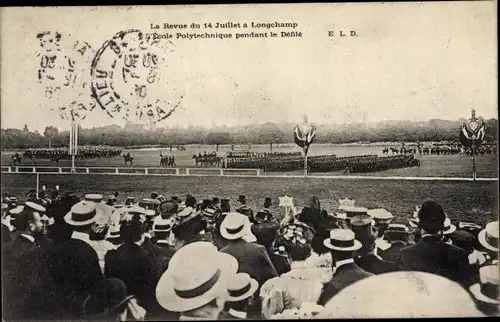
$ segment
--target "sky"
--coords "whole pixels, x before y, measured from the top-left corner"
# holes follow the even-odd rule
[[[172,106],[181,101],[172,116],[159,123],[156,127],[187,126],[241,125],[270,122],[301,122],[305,113],[312,123],[328,124],[393,120],[425,121],[433,118],[455,120],[470,116],[470,110],[475,107],[478,116],[488,118],[497,117],[497,31],[496,2],[479,2],[326,4],[234,5],[213,6],[9,8],[0,8],[1,98],[1,128],[25,126],[42,131],[49,124],[66,130],[70,125],[55,108],[75,98],[77,92],[69,90],[62,94],[59,102],[47,99],[37,77],[37,70],[40,62],[38,32],[56,31],[62,34],[66,45],[86,41],[95,51],[119,31],[137,28],[146,33],[157,31],[149,29],[151,24],[175,24],[241,22],[289,22],[298,24],[296,30],[303,36],[294,38],[196,39],[192,40],[174,39],[160,71],[160,82],[151,87],[148,95]],[[109,117],[97,107],[80,124],[87,127],[126,123],[123,119]],[[357,37],[327,37],[330,30],[356,31]],[[226,32],[239,33],[242,29],[189,29],[181,32]],[[84,61],[79,66],[82,79],[89,78],[90,64]],[[254,29],[244,32],[280,32],[286,29]],[[88,62],[94,55],[88,51]],[[84,99],[92,100],[83,92]]]

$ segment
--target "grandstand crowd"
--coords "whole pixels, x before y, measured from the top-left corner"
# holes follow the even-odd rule
[[[317,197],[310,198],[310,203],[297,208],[290,197],[266,198],[261,209],[251,209],[244,194],[232,201],[228,198],[196,199],[193,195],[167,197],[156,192],[140,200],[115,194],[107,197],[94,193],[79,196],[74,192],[43,186],[41,191],[31,190],[23,201],[9,194],[3,194],[2,206],[3,320],[198,320],[309,318],[453,317],[498,315],[500,302],[498,250],[499,222],[491,222],[482,227],[472,223],[452,222],[441,205],[434,200],[425,200],[408,219],[397,218],[385,209],[369,209],[355,205],[354,200],[342,199],[334,214],[322,209]],[[276,213],[277,205],[284,210],[284,217]]]

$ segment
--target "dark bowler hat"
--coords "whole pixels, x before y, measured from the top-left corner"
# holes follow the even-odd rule
[[[152,198],[150,199],[154,199],[158,198],[159,194],[158,192],[152,192],[150,196]]]
[[[70,212],[67,213],[64,218],[67,223],[72,226],[85,226],[91,224],[95,222],[97,217],[96,214],[96,203],[84,200],[76,204],[71,208]]]
[[[221,199],[221,206],[226,205],[224,206],[229,206],[230,204],[230,200],[228,199]]]
[[[244,195],[239,195],[238,200],[240,202],[246,202],[246,196]]]
[[[218,197],[214,197],[213,199],[212,197],[212,202],[213,204],[217,204],[220,203],[220,199]]]
[[[424,228],[429,226],[439,228],[439,229],[443,228],[444,223],[446,216],[442,207],[440,204],[432,200],[427,200],[423,202],[423,203],[418,213],[419,226]]]
[[[191,195],[187,195],[186,198],[185,203],[186,207],[195,207],[197,203],[196,199],[195,197]]]

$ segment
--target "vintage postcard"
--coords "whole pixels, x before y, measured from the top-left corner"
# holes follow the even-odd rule
[[[275,4],[67,7],[16,7],[0,9],[0,60],[2,239],[2,316],[4,320],[145,320],[432,317],[495,316],[499,314],[498,127],[497,1],[459,1],[453,2]]]

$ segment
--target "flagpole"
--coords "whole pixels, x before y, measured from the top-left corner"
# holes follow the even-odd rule
[[[475,143],[475,139],[473,136],[472,141],[472,149],[473,159],[472,157],[473,165],[473,181],[476,181],[476,150]]]
[[[307,152],[305,148],[303,149],[304,155],[304,177],[307,177],[307,167],[308,165]]]

